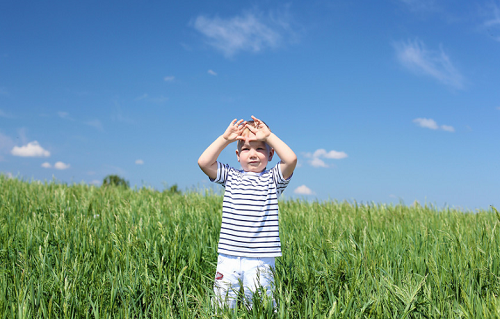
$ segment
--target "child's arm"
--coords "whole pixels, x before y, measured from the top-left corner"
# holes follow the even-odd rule
[[[265,142],[275,150],[281,160],[280,165],[282,174],[285,179],[288,179],[292,174],[296,166],[297,162],[297,157],[291,148],[274,134],[270,130],[265,123],[256,118],[253,115],[252,118],[256,126],[256,128],[251,127],[250,125],[246,125],[255,136],[255,140],[260,140]]]
[[[213,179],[217,178],[217,159],[220,154],[225,147],[231,143],[241,138],[241,134],[245,126],[243,120],[238,120],[234,119],[223,134],[216,139],[202,154],[198,160],[198,164],[202,170],[209,178]]]

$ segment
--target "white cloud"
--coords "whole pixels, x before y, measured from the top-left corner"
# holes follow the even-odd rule
[[[427,75],[432,77],[444,84],[457,88],[463,88],[464,84],[464,78],[449,59],[448,55],[444,52],[442,48],[436,51],[427,50],[424,43],[417,39],[413,41],[401,42],[394,44],[398,60],[403,66],[416,73]]]
[[[294,190],[295,195],[296,194],[303,195],[312,195],[314,194],[310,188],[309,189],[306,185],[302,185],[298,187]]]
[[[137,159],[135,162],[135,164],[139,165],[143,165],[144,163],[145,162],[141,159]]]
[[[175,76],[165,76],[164,79],[164,81],[169,82],[171,82],[175,80]]]
[[[210,69],[210,70],[207,71],[208,74],[215,76],[217,76],[217,73],[214,71]]]
[[[347,158],[348,156],[345,152],[341,152],[333,150],[329,151],[327,151],[324,149],[319,149],[312,153],[306,153],[304,154],[306,158],[312,159],[308,161],[311,166],[316,167],[331,167],[326,162],[320,158],[331,159],[340,159]]]
[[[227,57],[231,57],[237,53],[243,51],[258,52],[270,48],[275,48],[281,45],[284,41],[285,34],[290,33],[290,20],[286,13],[276,15],[270,14],[267,16],[257,12],[247,12],[239,16],[225,19],[217,17],[209,17],[202,15],[198,16],[192,23],[192,26],[206,37],[208,44],[220,51]]]
[[[445,125],[440,125],[440,126],[432,119],[422,118],[418,118],[413,120],[414,123],[421,127],[430,129],[435,130],[441,129],[442,130],[450,132],[454,132],[455,130],[453,126]]]
[[[315,157],[313,157],[313,159],[308,162],[314,167],[328,167],[328,166],[324,161],[319,158]]]
[[[32,141],[34,142],[30,142],[26,145],[21,147],[14,146],[10,153],[15,156],[28,157],[48,157],[50,156],[50,152],[42,148],[37,141]]]
[[[59,170],[65,170],[71,167],[70,166],[69,164],[66,164],[60,161],[59,161],[54,164],[54,168],[55,168]]]
[[[418,124],[421,127],[427,128],[435,130],[439,128],[439,127],[436,122],[432,119],[420,118],[416,118],[418,119],[414,119],[413,122]]]
[[[332,150],[328,152],[324,149],[318,149],[313,153],[313,157],[322,157],[332,159],[342,159],[348,157],[348,155],[344,152],[340,152],[333,150]]]
[[[441,125],[441,129],[445,131],[452,132],[456,131],[455,130],[453,126],[443,125]]]
[[[97,180],[93,180],[89,183],[96,186],[97,186],[101,184],[101,181]]]
[[[52,167],[50,163],[48,162],[44,162],[41,166],[41,167],[46,168],[51,168]]]

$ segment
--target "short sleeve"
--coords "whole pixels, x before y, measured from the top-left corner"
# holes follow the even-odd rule
[[[284,178],[282,174],[281,167],[280,163],[278,163],[270,171],[273,177],[274,183],[275,183],[277,196],[279,197],[284,190],[285,190],[289,183],[293,174],[287,179]]]
[[[217,177],[214,179],[209,178],[210,180],[211,181],[215,183],[220,184],[224,187],[227,180],[228,173],[230,168],[228,164],[223,164],[219,162],[217,162]]]

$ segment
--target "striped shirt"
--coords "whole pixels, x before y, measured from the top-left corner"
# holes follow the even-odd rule
[[[217,177],[212,181],[225,187],[222,212],[222,222],[219,241],[218,252],[229,255],[245,257],[276,257],[281,256],[281,247],[279,233],[278,206],[278,198],[288,185],[290,178],[284,180],[279,163],[270,170],[265,170],[260,173],[247,172],[235,169],[226,164],[218,163]]]

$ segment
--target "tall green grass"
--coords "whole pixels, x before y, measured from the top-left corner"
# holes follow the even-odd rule
[[[418,205],[414,206],[373,204],[365,205],[343,202],[309,202],[289,199],[280,203],[280,221],[283,256],[277,259],[275,297],[279,306],[276,312],[267,304],[256,304],[251,310],[242,306],[235,311],[215,312],[210,303],[217,255],[216,250],[221,217],[221,197],[210,193],[162,193],[149,189],[126,190],[121,188],[19,181],[0,175],[0,318],[356,318],[500,318],[500,222],[494,210],[473,213]]]

